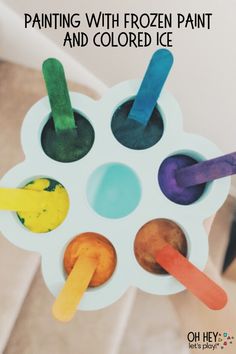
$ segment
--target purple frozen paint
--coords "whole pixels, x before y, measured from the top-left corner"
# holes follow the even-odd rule
[[[160,187],[165,196],[169,199],[175,203],[183,205],[188,205],[193,203],[199,199],[203,193],[205,189],[205,184],[201,184],[189,187],[183,187],[178,184],[176,180],[176,175],[177,171],[186,167],[195,165],[199,162],[191,157],[184,155],[179,154],[166,158],[161,165],[158,174],[158,179]]]

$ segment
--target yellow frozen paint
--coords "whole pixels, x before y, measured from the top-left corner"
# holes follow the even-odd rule
[[[69,207],[69,198],[67,193],[64,187],[60,184],[54,181],[42,178],[32,181],[23,188],[27,190],[43,191],[45,190],[50,191],[50,198],[45,198],[45,201],[41,207],[41,204],[37,211],[22,211],[17,213],[19,217],[24,226],[33,232],[38,233],[43,233],[51,231],[60,225],[64,220],[67,214]]]

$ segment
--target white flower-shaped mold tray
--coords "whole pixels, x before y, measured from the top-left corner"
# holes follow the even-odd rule
[[[78,93],[70,93],[73,108],[84,115],[94,127],[95,137],[94,145],[88,154],[79,161],[68,163],[61,163],[53,160],[44,153],[41,146],[41,132],[50,115],[50,108],[47,96],[37,102],[27,113],[23,124],[21,138],[23,149],[26,157],[24,161],[9,171],[0,182],[2,187],[17,187],[22,186],[34,178],[47,177],[57,180],[66,188],[70,199],[70,209],[64,222],[57,228],[50,232],[42,234],[35,234],[24,227],[13,212],[0,212],[0,228],[2,232],[13,244],[27,250],[39,252],[42,257],[42,269],[45,282],[52,293],[56,296],[64,284],[65,278],[63,267],[63,255],[67,244],[77,235],[84,232],[94,232],[102,234],[111,241],[117,251],[117,266],[112,278],[100,287],[87,290],[79,306],[82,310],[92,310],[102,308],[114,302],[126,291],[129,286],[135,286],[149,293],[164,295],[177,293],[185,289],[173,276],[151,274],[143,269],[136,260],[133,246],[135,237],[140,227],[150,220],[157,218],[165,218],[173,220],[184,230],[188,245],[188,259],[199,268],[204,269],[208,256],[208,238],[203,227],[203,220],[215,213],[224,201],[229,191],[230,179],[226,178],[214,181],[207,187],[203,196],[196,202],[188,206],[177,205],[166,198],[161,191],[158,182],[157,176],[160,165],[165,158],[176,153],[185,153],[201,159],[209,159],[217,156],[221,153],[216,146],[203,137],[185,133],[182,127],[182,118],[180,109],[176,101],[169,93],[164,90],[158,100],[158,107],[164,123],[164,134],[158,143],[152,147],[144,150],[131,150],[121,145],[115,138],[111,130],[111,120],[114,112],[122,103],[135,96],[140,85],[140,81],[129,81],[121,83],[110,89],[101,100],[95,101]],[[135,210],[127,216],[119,219],[111,219],[100,216],[89,205],[86,192],[88,179],[96,168],[107,163],[121,163],[131,167],[138,177],[141,187],[141,199]]]

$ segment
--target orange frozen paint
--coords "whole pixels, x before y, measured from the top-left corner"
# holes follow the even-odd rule
[[[98,259],[98,263],[97,268],[89,284],[90,287],[96,287],[101,285],[107,281],[112,275],[115,269],[116,265],[116,254],[115,250],[113,246],[109,240],[103,236],[99,234],[90,232],[86,232],[74,238],[69,244],[66,249],[64,256],[64,267],[67,274],[69,274],[73,268],[75,263],[80,256],[83,255],[94,258],[94,257]]]
[[[138,232],[135,239],[134,246],[134,250],[136,258],[139,264],[146,270],[152,273],[159,274],[167,274],[166,270],[157,263],[155,258],[156,254],[156,250],[160,249],[165,243],[171,244],[171,245],[185,256],[187,255],[187,242],[184,234],[181,228],[177,224],[170,220],[166,219],[154,219],[144,225]]]

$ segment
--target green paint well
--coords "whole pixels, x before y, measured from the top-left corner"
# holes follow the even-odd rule
[[[45,153],[51,158],[57,161],[66,163],[76,161],[82,158],[89,152],[93,145],[95,136],[93,128],[89,121],[78,112],[74,112],[74,116],[76,124],[76,130],[71,131],[65,131],[58,134],[55,129],[54,125],[55,124],[51,116],[43,129],[41,137],[41,141],[42,147]]]

